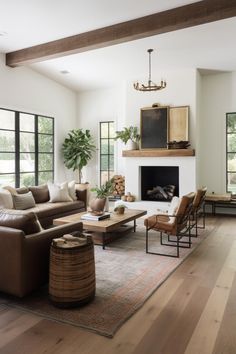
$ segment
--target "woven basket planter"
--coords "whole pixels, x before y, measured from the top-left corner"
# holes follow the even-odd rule
[[[63,248],[52,244],[50,251],[50,263],[49,286],[49,294],[51,302],[55,305],[59,307],[65,308],[79,306],[87,303],[93,299],[95,295],[95,274],[94,251],[94,245],[91,237],[87,237],[87,243],[79,246],[68,248]]]

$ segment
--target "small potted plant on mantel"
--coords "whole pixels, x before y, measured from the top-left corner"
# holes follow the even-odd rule
[[[127,150],[136,150],[139,148],[138,144],[140,139],[140,135],[138,132],[138,128],[135,126],[131,126],[127,127],[124,127],[123,130],[119,131],[116,131],[116,135],[115,140],[121,139],[120,140],[125,143]]]

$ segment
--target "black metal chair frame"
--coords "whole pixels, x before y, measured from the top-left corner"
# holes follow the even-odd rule
[[[205,202],[203,198],[198,208],[190,215],[190,223],[191,229],[195,228],[195,234],[196,235],[192,234],[192,237],[197,237],[198,235],[198,229],[205,229],[206,222],[205,221],[206,217],[205,208]],[[201,217],[202,219],[202,223],[200,226],[198,222]]]
[[[171,235],[171,233],[169,232],[165,232],[162,230],[155,229],[155,227],[146,227],[146,253],[164,256],[179,258],[179,249],[182,248],[191,248],[191,226],[189,217],[189,213],[190,212],[186,213],[186,217],[182,220],[181,225],[186,222],[186,226],[183,229],[178,231],[178,219],[182,219],[183,216],[169,215],[167,216],[177,218],[177,231],[176,235]],[[149,248],[148,231],[152,229],[160,233],[160,244],[163,245],[167,246],[176,247],[176,255],[174,254],[169,254],[149,251]],[[166,234],[168,237],[168,242],[170,243],[163,243],[163,234]],[[182,238],[187,236],[188,237],[188,241],[181,241]],[[156,221],[158,217],[159,216],[163,216],[163,214],[157,214],[156,217]],[[169,238],[172,236],[176,238],[175,240]],[[170,244],[173,243],[175,244]]]

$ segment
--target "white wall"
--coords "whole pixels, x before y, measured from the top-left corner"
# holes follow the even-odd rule
[[[30,69],[22,67],[16,68],[10,68],[5,65],[5,56],[1,54],[0,57],[0,107],[23,111],[29,113],[41,114],[51,116],[55,118],[55,180],[60,181],[67,179],[72,178],[72,173],[65,168],[63,162],[60,151],[62,143],[69,130],[75,128],[77,118],[76,113],[77,101],[77,97],[76,93],[49,79],[41,75]]]
[[[199,155],[199,184],[208,186],[208,192],[222,193],[226,193],[226,112],[236,112],[236,103],[235,99],[236,95],[236,72],[232,73],[223,73],[206,75],[202,77],[202,92],[199,137],[199,144],[200,148]]]
[[[117,130],[124,125],[125,91],[124,86],[109,89],[90,91],[78,94],[78,128],[90,129],[92,136],[94,137],[97,148],[98,148],[99,127],[99,122],[106,121],[115,121],[116,128]],[[99,152],[98,150],[83,172],[83,177],[84,181],[89,181],[92,186],[99,183]],[[122,171],[122,161],[118,158],[115,162],[115,169],[118,171]]]
[[[132,82],[129,82],[117,88],[87,92],[78,94],[78,120],[79,127],[90,129],[94,137],[98,138],[98,121],[114,120],[116,123],[116,130],[122,129],[125,126],[133,125],[140,126],[140,108],[150,106],[154,103],[159,103],[163,105],[177,106],[190,105],[190,120],[189,139],[193,148],[195,147],[196,139],[195,135],[196,119],[196,70],[180,70],[178,71],[170,71],[165,76],[167,83],[167,88],[162,91],[152,92],[141,92],[134,90]],[[117,149],[116,172],[120,173],[125,175],[129,164],[130,158],[123,158],[122,155],[123,144],[118,141],[116,145]],[[98,152],[97,155],[89,164],[85,171],[85,178],[93,184],[98,183],[98,174],[99,170],[98,159]],[[194,184],[195,182],[195,174],[194,176]]]

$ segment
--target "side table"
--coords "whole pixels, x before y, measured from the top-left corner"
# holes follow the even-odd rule
[[[57,307],[66,308],[78,306],[85,304],[92,300],[95,295],[95,286],[96,288],[95,278],[94,244],[91,236],[77,238],[69,235],[66,235],[61,238],[52,241],[50,252],[50,262],[49,285],[49,296],[52,303]]]
[[[231,197],[231,193],[219,194],[215,194],[206,194],[205,199],[205,204],[211,205],[212,211],[212,213],[215,217],[216,213],[216,208],[219,207],[227,208],[234,207],[235,209],[235,202],[232,201]]]

